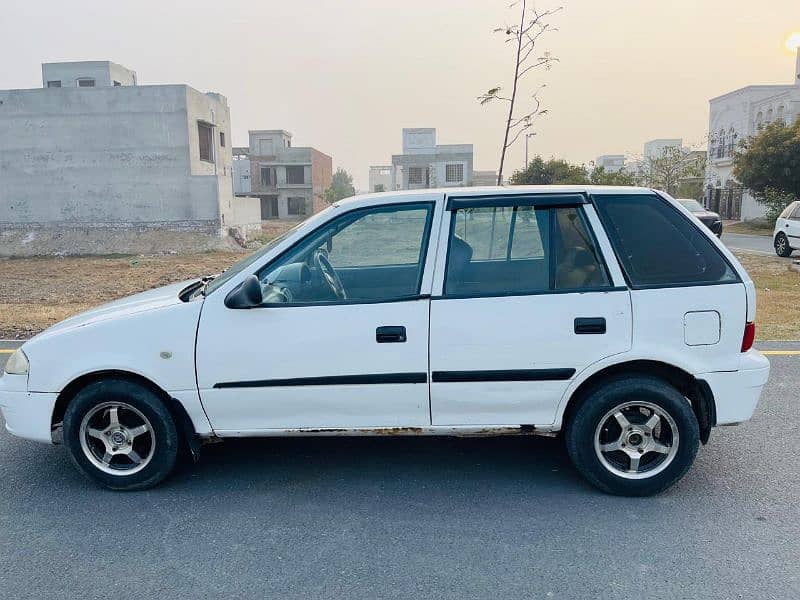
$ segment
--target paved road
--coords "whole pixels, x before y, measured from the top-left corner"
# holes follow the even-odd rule
[[[776,256],[773,246],[772,238],[768,236],[750,235],[727,233],[723,233],[722,240],[730,249],[740,249],[752,251],[761,254],[767,254],[771,256]]]
[[[124,494],[100,490],[74,472],[62,448],[44,446],[0,434],[0,595],[9,598],[85,597],[156,598],[322,598],[326,597],[509,598],[795,598],[800,597],[800,453],[799,356],[772,355],[773,375],[753,421],[739,427],[716,429],[688,475],[665,495],[647,499],[615,498],[596,492],[573,471],[559,440],[532,438],[466,439],[308,439],[236,441],[206,448],[203,460],[152,491]],[[800,349],[800,345],[782,344],[775,347]]]

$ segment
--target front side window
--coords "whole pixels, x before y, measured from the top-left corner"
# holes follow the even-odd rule
[[[47,87],[50,88],[58,88],[62,87],[62,84],[60,80],[51,80],[47,82]]]
[[[595,197],[596,207],[629,282],[636,287],[657,287],[738,282],[739,278],[710,239],[701,231],[700,227],[661,197],[650,194],[600,195]]]
[[[297,245],[257,274],[264,289],[265,304],[318,304],[334,302],[368,302],[385,301],[416,297],[419,293],[432,215],[432,205],[428,203],[378,207],[354,211],[337,218],[316,230]]]
[[[445,296],[496,296],[609,287],[609,279],[600,259],[596,244],[587,227],[582,211],[577,207],[553,208],[537,208],[527,205],[501,207],[472,207],[455,210],[452,217],[445,285]]]
[[[786,207],[781,214],[779,218],[783,218],[785,219],[789,217],[800,204],[797,202],[793,202]]]
[[[95,87],[95,80],[90,78],[84,78],[82,79],[78,79],[77,83],[79,88],[80,87]]]
[[[209,124],[202,122],[198,122],[199,157],[201,161],[213,162],[213,156],[212,149],[213,143],[212,128]]]

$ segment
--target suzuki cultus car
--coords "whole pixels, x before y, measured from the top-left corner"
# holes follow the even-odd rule
[[[10,433],[48,443],[62,440],[77,468],[104,486],[122,490],[142,489],[162,481],[174,469],[182,447],[196,453],[203,441],[247,436],[556,434],[562,431],[573,465],[596,487],[615,494],[646,495],[662,491],[684,475],[713,427],[744,422],[752,415],[770,370],[767,360],[753,348],[756,299],[754,285],[736,258],[692,214],[670,197],[650,189],[586,187],[513,187],[410,191],[362,196],[336,203],[217,276],[168,286],[114,302],[64,321],[26,342],[7,362],[0,384],[0,404]]]

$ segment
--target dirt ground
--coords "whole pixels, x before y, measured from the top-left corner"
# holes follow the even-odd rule
[[[105,302],[148,289],[221,271],[242,257],[243,253],[223,252],[211,252],[202,254],[115,258],[92,257],[15,259],[0,261],[0,339],[24,339],[65,318]],[[800,273],[791,269],[788,260],[741,252],[739,257],[756,283],[758,294],[757,336],[761,340],[800,340]]]

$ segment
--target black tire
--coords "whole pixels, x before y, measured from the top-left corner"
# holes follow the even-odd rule
[[[790,257],[793,250],[790,246],[787,236],[783,232],[779,232],[775,237],[774,241],[774,245],[775,251],[778,256],[785,257]]]
[[[114,490],[126,491],[147,489],[156,485],[166,478],[174,469],[179,455],[180,439],[176,425],[169,411],[157,394],[142,384],[120,379],[108,379],[91,383],[77,393],[67,407],[63,423],[64,441],[72,461],[81,472],[104,487]],[[149,421],[148,438],[144,441],[148,448],[147,458],[140,470],[126,475],[123,467],[118,474],[105,472],[90,459],[81,442],[82,422],[94,413],[101,419],[101,407],[108,403],[121,403],[120,416],[129,413],[128,419],[138,416],[132,411],[126,411],[125,406],[132,407]],[[121,456],[119,462],[127,461],[127,457]]]
[[[699,447],[699,428],[697,419],[687,399],[675,388],[659,378],[643,375],[615,377],[604,381],[590,390],[582,399],[566,426],[566,446],[574,466],[592,484],[610,494],[630,496],[649,496],[665,490],[681,478],[691,467]],[[642,401],[655,406],[668,415],[677,427],[678,437],[677,448],[668,463],[660,472],[638,479],[632,479],[619,475],[603,464],[595,448],[595,436],[609,412],[625,403]],[[659,460],[660,455],[656,455],[654,460]]]

